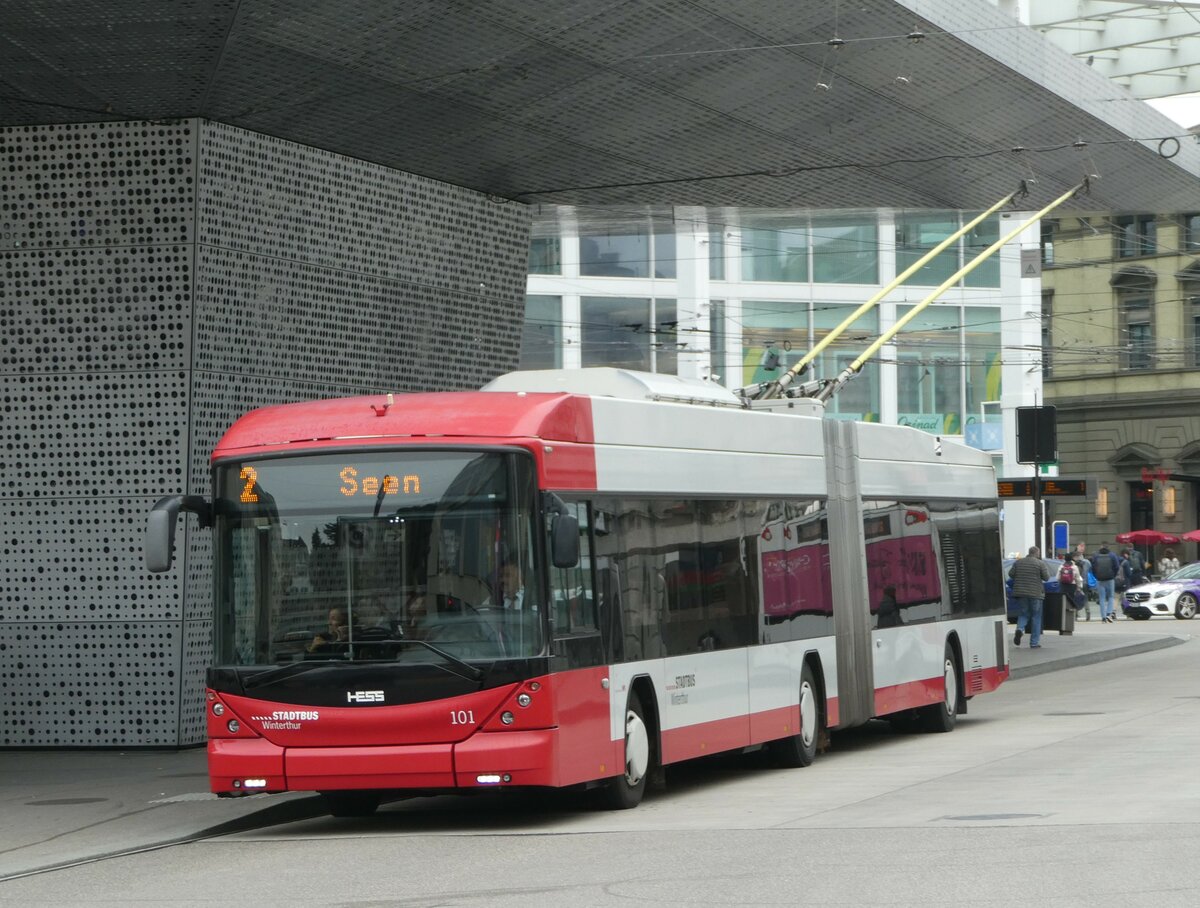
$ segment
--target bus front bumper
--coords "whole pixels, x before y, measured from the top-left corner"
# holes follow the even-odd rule
[[[314,747],[283,747],[261,739],[209,739],[208,761],[211,790],[219,794],[366,789],[401,790],[440,789],[480,789],[498,787],[555,785],[554,729],[501,732],[478,732],[460,743],[383,746]]]

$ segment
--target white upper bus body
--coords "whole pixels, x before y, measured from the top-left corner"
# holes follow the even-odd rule
[[[625,699],[635,677],[651,679],[662,727],[664,760],[721,749],[720,740],[739,741],[739,724],[792,727],[804,661],[816,658],[829,726],[846,726],[936,703],[943,696],[946,651],[955,651],[957,679],[968,695],[996,687],[1007,675],[999,537],[982,537],[984,550],[946,562],[946,526],[974,541],[988,522],[996,523],[994,470],[989,455],[912,428],[826,419],[819,401],[782,399],[748,407],[734,394],[709,383],[604,369],[509,373],[485,387],[484,391],[587,393],[591,403],[597,501],[648,496],[685,499],[791,501],[808,512],[765,514],[754,571],[759,595],[769,599],[768,588],[800,587],[801,596],[824,584],[795,614],[832,612],[825,633],[812,637],[791,630],[783,601],[797,595],[780,593],[760,607],[760,632],[753,645],[622,662],[612,666],[611,711],[614,740],[622,736]],[[909,591],[895,625],[877,628],[874,612],[883,586]],[[976,607],[952,608],[956,587],[973,580],[986,584]],[[995,561],[986,578],[968,578],[966,566]]]

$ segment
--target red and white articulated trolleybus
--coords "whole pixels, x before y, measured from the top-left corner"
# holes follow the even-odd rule
[[[707,754],[768,746],[788,766],[813,762],[825,731],[878,719],[949,732],[973,695],[995,689],[1008,675],[996,484],[989,456],[912,429],[824,419],[819,401],[783,399],[751,405],[713,384],[607,369],[510,373],[480,391],[365,397],[267,407],[242,417],[213,451],[214,499],[182,495],[159,501],[149,520],[146,560],[152,571],[169,568],[177,513],[193,510],[215,534],[215,665],[208,670],[206,711],[211,789],[220,794],[317,790],[337,816],[371,812],[389,794],[517,787],[595,786],[613,807],[634,807],[655,768]]]

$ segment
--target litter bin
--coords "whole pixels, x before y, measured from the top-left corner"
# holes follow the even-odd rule
[[[1062,635],[1073,635],[1075,620],[1075,611],[1068,603],[1061,592],[1047,592],[1043,603],[1043,631],[1057,631]]]

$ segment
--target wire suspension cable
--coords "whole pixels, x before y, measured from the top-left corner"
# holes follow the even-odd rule
[[[816,395],[819,400],[827,401],[842,387],[861,370],[866,361],[883,346],[889,342],[902,328],[948,289],[970,273],[979,265],[1025,229],[1071,198],[1089,184],[1085,179],[998,240],[936,288],[885,332],[874,342],[834,380],[821,389]]]
[[[1000,200],[932,248],[857,308],[846,319],[823,338],[781,377],[767,384],[759,395],[757,399],[772,399],[780,397],[793,380],[803,374],[814,359],[839,337],[862,315],[874,307],[877,303],[931,260],[989,216],[1012,201],[1017,195],[1026,191],[1023,183],[1020,188]]]

